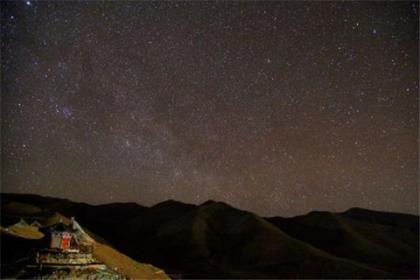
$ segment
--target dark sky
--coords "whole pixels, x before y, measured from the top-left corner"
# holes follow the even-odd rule
[[[225,201],[234,206],[264,215],[297,215],[313,210],[341,211],[354,207],[413,213],[418,213],[418,146],[419,8],[416,2],[125,2],[59,2],[33,1],[7,2],[1,1],[2,192],[36,193],[92,203],[132,201],[147,205],[170,199],[199,204],[209,199]]]

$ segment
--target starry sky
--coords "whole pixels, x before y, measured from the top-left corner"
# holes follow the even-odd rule
[[[1,1],[1,78],[2,146],[1,187],[3,192],[34,193],[96,204],[101,203],[132,201],[148,206],[169,199],[198,204],[210,199],[224,201],[234,206],[268,216],[278,215],[287,216],[303,214],[313,210],[343,211],[352,207],[411,213],[419,211],[418,163],[419,2],[224,2],[56,1]]]

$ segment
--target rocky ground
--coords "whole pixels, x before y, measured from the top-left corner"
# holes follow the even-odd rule
[[[68,268],[58,269],[43,269],[41,272],[37,269],[32,269],[24,268],[16,274],[13,278],[20,279],[41,279],[45,280],[52,279],[87,279],[91,280],[96,279],[103,279],[114,280],[127,279],[127,278],[109,269],[104,270],[98,269],[76,269],[78,270]]]

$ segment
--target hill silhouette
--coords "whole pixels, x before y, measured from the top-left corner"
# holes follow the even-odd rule
[[[275,217],[264,218],[250,212],[237,209],[223,202],[208,201],[200,205],[188,204],[171,200],[165,201],[150,207],[146,207],[133,203],[117,203],[95,206],[83,203],[75,203],[68,200],[45,197],[35,195],[1,194],[2,205],[13,205],[25,204],[26,209],[41,209],[48,213],[59,213],[66,216],[74,216],[93,233],[104,238],[104,242],[137,261],[148,263],[161,267],[174,278],[180,277],[185,278],[417,278],[419,271],[418,216],[382,212],[356,208],[342,213],[312,212],[306,215],[290,218]]]
[[[390,226],[377,223],[368,222],[361,220],[348,218],[346,213],[312,212],[306,215],[292,218],[282,218],[276,217],[267,219],[280,229],[292,236],[298,239],[330,253],[340,257],[357,261],[395,274],[414,275],[418,274],[418,235],[404,227]],[[372,212],[372,216],[379,213],[374,211],[364,210],[367,213]],[[412,220],[413,225],[418,224],[418,220]],[[380,215],[386,216],[387,212]]]

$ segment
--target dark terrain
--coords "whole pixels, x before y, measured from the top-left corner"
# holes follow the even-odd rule
[[[16,217],[7,215],[11,207],[16,214],[16,208],[23,205],[20,217],[30,216],[28,208],[33,207],[52,213],[59,213],[68,217],[73,216],[91,232],[101,237],[106,242],[137,261],[150,263],[165,270],[171,277],[194,278],[408,278],[419,278],[419,223],[418,216],[383,212],[354,208],[342,213],[312,212],[306,215],[289,218],[274,217],[263,218],[249,212],[236,209],[222,202],[209,201],[198,206],[169,200],[147,208],[134,203],[118,203],[96,206],[59,199],[34,195],[2,194],[2,225],[15,222]],[[6,246],[2,246],[2,260],[11,255]]]

